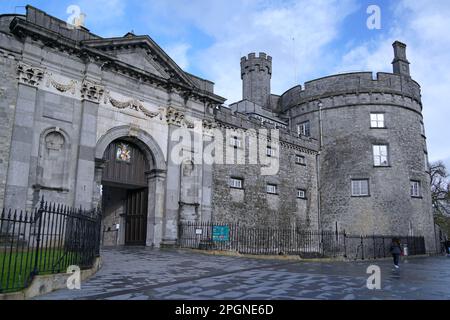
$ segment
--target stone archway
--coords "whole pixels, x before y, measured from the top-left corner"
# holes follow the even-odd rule
[[[158,144],[150,134],[140,129],[128,126],[121,126],[110,129],[98,140],[95,151],[96,166],[95,175],[95,187],[93,199],[93,203],[98,206],[101,202],[101,188],[103,172],[105,165],[104,154],[110,144],[114,141],[121,139],[132,141],[143,153],[149,162],[148,165],[149,170],[145,172],[148,191],[148,199],[146,237],[145,245],[157,247],[161,245],[164,211],[165,184],[166,174],[166,163],[163,152]]]

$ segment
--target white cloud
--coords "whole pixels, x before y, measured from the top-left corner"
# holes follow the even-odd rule
[[[450,7],[447,3],[434,1],[431,5],[429,1],[421,0],[410,1],[404,0],[398,3],[394,10],[394,17],[397,23],[382,36],[374,40],[369,41],[351,50],[343,57],[342,62],[338,69],[344,70],[349,69],[380,71],[392,72],[391,62],[393,55],[392,42],[398,39],[408,44],[407,52],[408,58],[411,63],[411,76],[420,83],[422,88],[423,111],[427,136],[427,141],[430,161],[445,160],[450,163],[450,132],[447,127],[450,119],[450,38],[448,34],[450,29]]]
[[[168,46],[164,48],[167,54],[177,63],[179,67],[183,69],[187,69],[189,67],[188,50],[192,47],[188,44],[184,43],[179,43],[177,44],[173,44]]]
[[[196,26],[209,35],[214,38],[214,43],[208,48],[192,55],[192,64],[202,71],[203,75],[212,80],[216,83],[216,92],[228,99],[227,104],[241,99],[242,87],[240,76],[240,58],[251,52],[265,52],[273,57],[272,92],[279,94],[302,81],[309,80],[311,74],[323,70],[326,66],[327,56],[326,47],[338,36],[339,26],[348,15],[356,10],[357,6],[353,0],[339,1],[261,1],[233,1],[217,3],[213,6],[207,8],[204,1],[194,1],[190,2],[189,8],[181,8],[185,18],[190,17]],[[200,13],[208,11],[208,15]]]

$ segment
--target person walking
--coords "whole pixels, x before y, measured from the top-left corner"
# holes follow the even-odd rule
[[[394,266],[397,270],[399,267],[399,260],[402,250],[401,252],[401,247],[399,239],[394,238],[392,241],[390,248],[390,251],[393,257],[394,265]]]

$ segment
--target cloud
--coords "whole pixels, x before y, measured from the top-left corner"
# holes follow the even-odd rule
[[[167,46],[164,48],[167,54],[177,63],[179,67],[183,69],[187,69],[189,67],[188,50],[192,47],[188,44],[184,43],[180,43],[178,44],[174,44]]]
[[[450,38],[448,34],[450,27],[450,6],[442,2],[434,2],[431,6],[429,1],[419,0],[414,1],[402,0],[393,8],[393,17],[395,21],[390,29],[385,31],[382,35],[363,43],[347,52],[343,57],[341,63],[336,69],[345,70],[349,69],[393,72],[390,63],[393,57],[393,50],[391,45],[396,39],[405,42],[408,46],[407,51],[408,59],[411,63],[411,76],[422,85],[422,99],[424,107],[423,113],[427,136],[427,141],[430,161],[435,161],[441,159],[450,159],[450,134],[447,128],[450,117]]]
[[[194,51],[190,57],[192,66],[196,67],[202,75],[216,82],[216,92],[228,99],[227,104],[241,99],[242,87],[240,76],[240,58],[251,52],[265,52],[273,57],[272,92],[280,94],[291,87],[299,83],[299,79],[309,80],[310,75],[325,67],[327,46],[338,37],[341,23],[350,14],[356,10],[357,6],[353,0],[341,1],[237,1],[221,2],[209,7],[203,1],[190,1],[188,7],[177,8],[183,13],[183,19],[189,19],[195,26],[214,40],[210,46],[202,50]],[[206,16],[203,12],[209,12]]]

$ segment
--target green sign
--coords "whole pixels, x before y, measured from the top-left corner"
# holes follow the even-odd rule
[[[213,226],[212,234],[213,236],[213,241],[229,241],[229,226]]]

